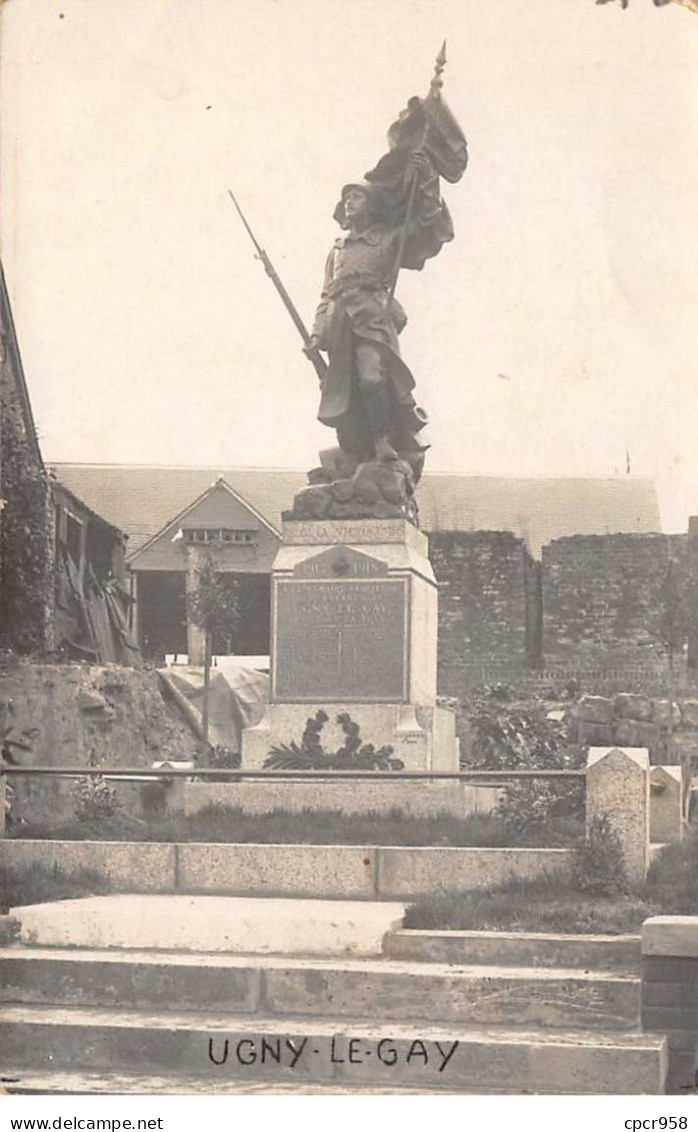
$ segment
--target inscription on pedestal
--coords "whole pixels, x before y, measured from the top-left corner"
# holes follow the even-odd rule
[[[388,568],[385,562],[346,546],[338,545],[330,548],[317,555],[305,559],[294,568],[294,577],[332,578],[373,577],[388,577]]]
[[[408,700],[407,615],[407,579],[370,579],[366,580],[302,581],[279,579],[275,582],[275,601],[272,688],[272,699],[278,702],[312,702],[320,700],[382,702],[399,702]]]

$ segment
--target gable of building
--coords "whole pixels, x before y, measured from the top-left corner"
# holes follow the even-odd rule
[[[281,537],[265,517],[234,491],[224,479],[220,478],[185,508],[129,557],[129,564],[133,570],[184,571],[187,567],[188,546],[192,545],[207,548],[218,557],[224,554],[226,568],[245,573],[268,573]]]

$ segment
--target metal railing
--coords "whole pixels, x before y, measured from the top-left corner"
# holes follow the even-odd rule
[[[87,767],[21,766],[0,765],[0,777],[91,777],[153,780],[160,778],[169,780],[175,778],[236,781],[249,780],[285,781],[289,782],[327,780],[403,781],[408,780],[459,781],[492,784],[509,780],[558,780],[585,779],[587,768],[557,770],[541,769],[468,770],[455,772],[438,771],[317,770],[268,770],[254,771],[241,768],[149,768],[139,767],[131,768]]]

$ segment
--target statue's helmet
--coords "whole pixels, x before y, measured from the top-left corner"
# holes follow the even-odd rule
[[[383,202],[381,190],[378,185],[366,180],[346,183],[342,188],[340,199],[334,209],[333,217],[341,227],[346,227],[345,201],[348,194],[351,190],[359,190],[365,194],[377,216],[381,211]]]

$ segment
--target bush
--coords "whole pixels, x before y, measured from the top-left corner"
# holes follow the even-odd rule
[[[475,697],[471,705],[472,751],[468,765],[490,770],[507,769],[524,769],[551,770],[576,768],[582,760],[582,750],[568,745],[565,722],[558,718],[548,718],[545,704],[524,705],[510,702],[515,694],[507,685],[494,685]],[[582,821],[584,811],[584,789],[582,783],[551,783],[538,779],[504,783],[497,814],[509,829],[521,832],[540,830],[551,817]]]
[[[645,890],[648,899],[660,904],[664,912],[681,915],[698,915],[698,829],[690,830],[683,842],[667,846],[652,863],[648,873]]]
[[[583,783],[550,783],[540,780],[529,780],[509,783],[504,787],[496,812],[507,829],[521,833],[540,831],[542,835],[546,823],[553,821],[571,826],[582,824],[584,815],[585,792]]]
[[[75,815],[78,821],[86,823],[99,822],[114,817],[117,813],[120,807],[115,786],[100,776],[88,776],[78,779],[71,791],[74,799]]]
[[[231,749],[221,744],[217,744],[208,746],[206,761],[208,769],[234,770],[239,768],[241,764],[241,757],[240,752],[235,752]],[[211,776],[206,780],[209,782],[221,782],[228,783],[232,780],[228,777],[224,775],[218,777]]]
[[[621,843],[618,836],[612,827],[608,815],[604,814],[592,818],[588,824],[586,839],[576,847],[572,867],[572,883],[579,891],[601,896],[627,892],[629,887]]]

